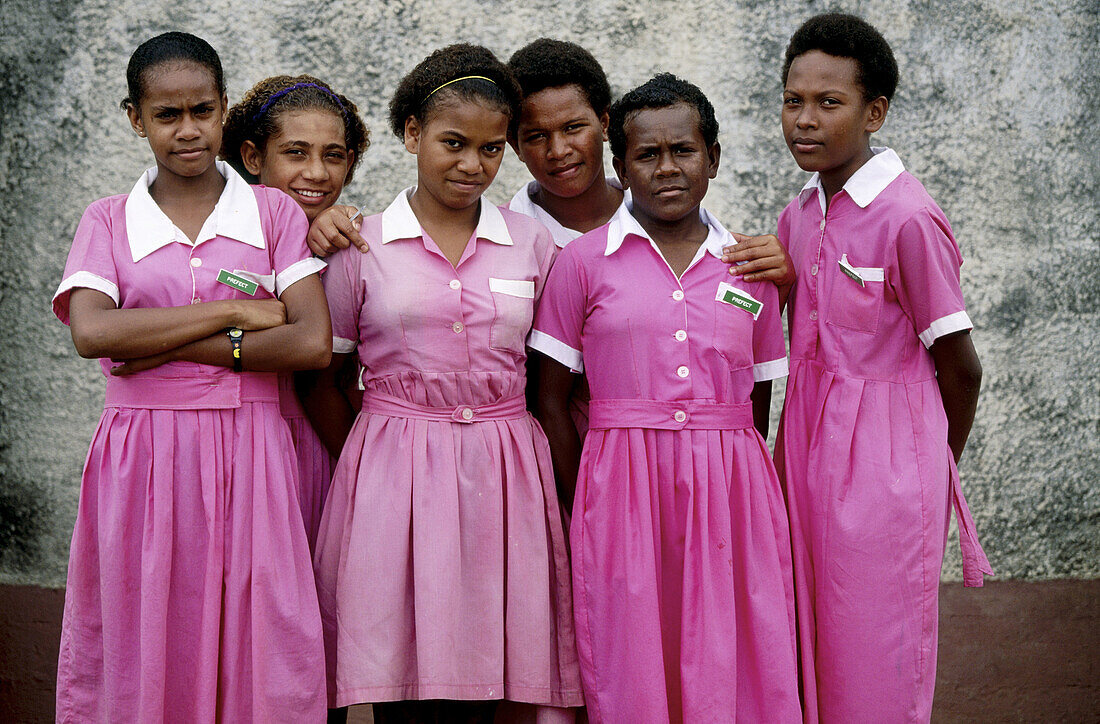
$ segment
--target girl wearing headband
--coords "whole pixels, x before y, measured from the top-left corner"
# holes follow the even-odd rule
[[[401,192],[383,213],[362,219],[362,237],[370,243],[370,254],[347,248],[333,255],[324,282],[334,320],[334,361],[317,386],[314,424],[334,454],[345,439],[322,521],[315,559],[329,665],[330,706],[374,702],[375,721],[486,721],[527,710],[544,718],[568,718],[582,700],[573,631],[567,550],[546,438],[525,407],[525,342],[536,302],[557,247],[541,224],[481,199],[499,169],[520,95],[510,72],[484,47],[456,44],[431,54],[402,80],[390,104],[391,129],[417,159],[417,186]],[[341,393],[334,373],[352,352],[363,366],[363,407],[357,418]]]
[[[222,157],[253,182],[281,189],[297,202],[310,222],[336,202],[369,144],[369,132],[360,117],[356,105],[322,81],[306,74],[294,77],[282,75],[260,81],[229,109],[223,134]],[[281,410],[292,432],[299,470],[299,502],[311,549],[315,544],[323,503],[328,491],[334,460],[309,424],[302,404],[309,404],[308,388],[313,373],[283,374],[279,377]],[[353,380],[356,367],[352,364],[344,376]],[[300,389],[295,391],[296,378]]]

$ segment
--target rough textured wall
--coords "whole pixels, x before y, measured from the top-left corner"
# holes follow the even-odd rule
[[[894,146],[951,218],[964,255],[963,282],[985,371],[983,398],[961,474],[987,551],[1001,578],[1100,577],[1100,343],[1097,336],[1100,295],[1100,153],[1098,6],[1095,0],[991,2],[932,0],[877,0],[864,2],[660,0],[646,2],[409,0],[148,3],[122,0],[52,2],[8,0],[0,40],[0,186],[0,582],[62,585],[83,460],[102,402],[103,383],[95,362],[79,359],[49,307],[79,215],[94,198],[127,191],[152,157],[118,110],[127,58],[141,40],[167,29],[184,29],[207,38],[222,53],[232,102],[266,74],[311,72],[356,100],[377,134],[346,197],[380,211],[414,176],[414,162],[384,129],[387,98],[401,75],[434,47],[461,39],[486,44],[504,57],[539,34],[570,39],[589,47],[607,68],[617,95],[664,69],[692,79],[710,95],[720,118],[723,165],[706,203],[735,230],[772,230],[779,211],[804,182],[779,135],[779,69],[787,38],[804,18],[838,6],[862,15],[885,32],[898,58],[903,80],[878,142]],[[528,175],[511,154],[488,197],[502,204]],[[958,578],[960,568],[953,534],[944,577]]]

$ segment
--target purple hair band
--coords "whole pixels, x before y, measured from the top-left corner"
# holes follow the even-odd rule
[[[347,115],[347,109],[336,94],[330,89],[313,82],[301,82],[290,86],[275,93],[264,103],[256,114],[250,119],[253,126],[259,119],[265,115],[272,105],[282,97],[297,89],[310,87],[318,89],[322,91],[331,97],[339,107],[343,115]]]

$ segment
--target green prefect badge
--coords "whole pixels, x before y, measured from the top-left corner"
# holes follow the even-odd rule
[[[254,297],[259,285],[256,282],[232,273],[222,268],[217,277],[217,281]]]
[[[755,320],[758,318],[763,306],[762,302],[757,300],[747,293],[734,287],[726,282],[721,282],[717,291],[716,300],[742,309],[751,314]]]

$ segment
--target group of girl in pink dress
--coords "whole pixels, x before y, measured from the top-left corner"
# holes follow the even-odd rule
[[[605,72],[587,51],[569,42],[537,39],[502,63],[487,48],[459,43],[433,52],[402,79],[389,105],[390,130],[416,159],[417,181],[376,216],[335,204],[370,142],[356,105],[314,76],[267,78],[229,108],[219,56],[203,39],[173,31],[145,41],[129,59],[126,115],[157,161],[127,194],[96,200],[82,216],[53,306],[82,357],[99,358],[108,383],[103,413],[87,458],[71,552],[56,693],[58,721],[340,721],[351,704],[372,703],[376,722],[927,722],[934,688],[938,583],[951,506],[958,512],[966,584],[990,572],[960,490],[956,466],[974,417],[981,374],[960,289],[958,249],[945,216],[891,150],[871,147],[897,84],[897,67],[885,39],[861,19],[836,14],[813,17],[793,35],[783,64],[782,133],[800,168],[815,173],[779,218],[778,237],[732,234],[701,204],[721,159],[715,110],[698,86],[661,73],[613,102]],[[482,201],[510,145],[534,177],[504,208]],[[774,461],[766,445],[771,381],[790,373]],[[609,139],[615,177],[604,177],[603,149]],[[790,364],[780,324],[788,310]]]

